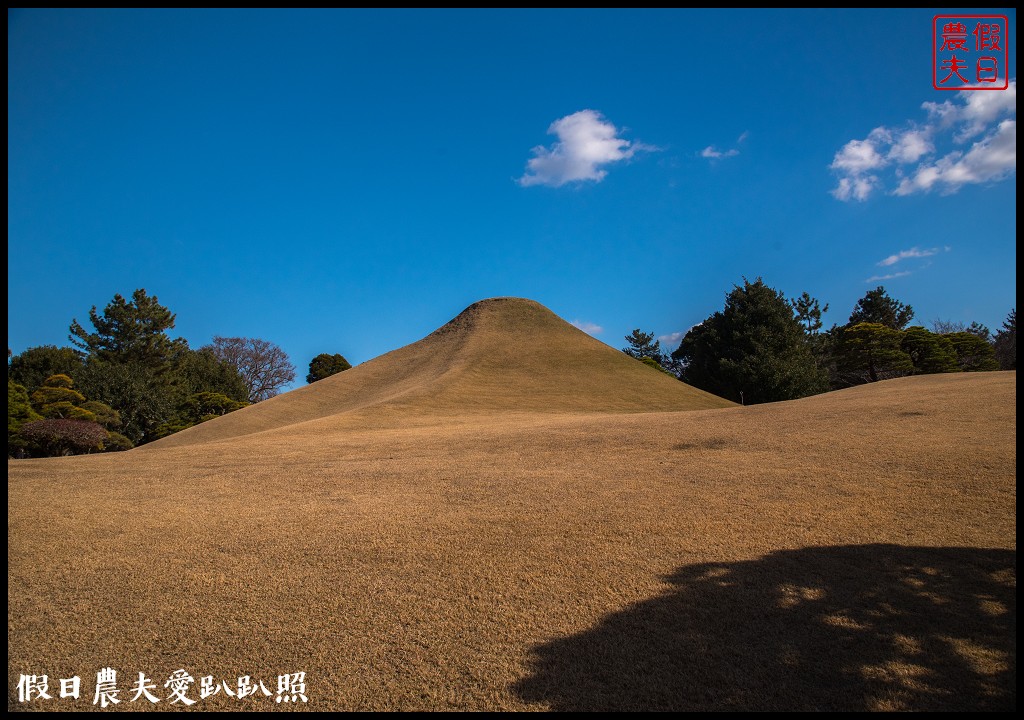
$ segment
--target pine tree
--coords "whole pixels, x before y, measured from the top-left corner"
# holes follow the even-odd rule
[[[898,377],[910,374],[914,371],[914,364],[910,355],[902,348],[903,332],[880,323],[861,322],[841,329],[838,334],[838,339],[835,351],[837,367],[849,382],[871,382]]]
[[[664,357],[660,345],[660,341],[654,339],[654,333],[644,333],[638,328],[633,330],[630,335],[625,336],[625,340],[629,343],[629,347],[623,348],[622,351],[628,355],[637,359],[650,358],[660,365],[664,365]]]
[[[737,286],[727,295],[725,308],[689,330],[672,357],[683,366],[682,378],[685,382],[728,399],[749,404],[793,399],[827,390],[827,375],[817,364],[805,339],[805,328],[794,317],[792,304],[781,294],[758,278],[754,283],[744,280],[744,286]]]
[[[1016,370],[1015,323],[1015,308],[1009,314],[1001,329],[997,333],[995,337],[995,354],[1001,368],[1005,370]]]
[[[896,330],[903,330],[915,316],[912,307],[904,304],[888,296],[884,288],[880,286],[875,289],[867,292],[865,296],[858,301],[849,319],[848,326],[852,326],[860,323],[877,323]]]
[[[799,298],[790,301],[793,309],[794,315],[804,328],[807,335],[812,336],[818,334],[822,326],[821,316],[823,312],[827,312],[829,308],[828,304],[821,308],[819,301],[811,296],[805,290]]]
[[[922,374],[957,372],[961,370],[953,343],[944,335],[932,333],[922,326],[913,326],[905,329],[901,342],[901,349],[909,355],[917,374]]]

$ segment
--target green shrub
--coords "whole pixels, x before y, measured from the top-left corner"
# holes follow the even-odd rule
[[[81,420],[89,422],[97,422],[97,416],[90,411],[66,401],[62,401],[45,405],[40,408],[43,418]]]
[[[108,405],[98,401],[88,401],[81,406],[81,409],[91,412],[95,417],[94,421],[99,423],[109,430],[117,429],[121,424],[120,414]]]
[[[132,449],[134,445],[129,438],[119,433],[111,431],[107,431],[106,438],[103,442],[103,452],[114,452]]]
[[[20,435],[20,430],[25,423],[42,419],[31,406],[26,388],[21,385],[9,380],[8,385],[8,448],[9,456],[20,457],[28,451],[28,442]]]
[[[60,388],[70,389],[74,387],[74,383],[71,377],[65,374],[55,374],[48,377],[43,383],[43,387]]]
[[[32,395],[32,401],[34,406],[41,410],[43,407],[60,403],[65,403],[76,406],[85,402],[85,397],[80,393],[70,388],[55,386],[44,386],[37,390]]]
[[[659,363],[652,357],[645,356],[640,358],[639,357],[640,362],[651,367],[671,376],[673,374],[668,371]]]

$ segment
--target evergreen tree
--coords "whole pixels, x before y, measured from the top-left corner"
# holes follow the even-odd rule
[[[234,400],[220,393],[208,392],[202,392],[191,395],[179,406],[174,417],[159,426],[154,434],[158,437],[163,437],[248,406],[248,402]]]
[[[239,402],[247,401],[248,389],[243,378],[234,365],[219,358],[208,348],[194,350],[184,347],[174,359],[174,371],[175,385],[179,404],[192,395],[205,392],[217,393]]]
[[[1016,370],[1015,325],[1015,308],[1009,314],[1001,329],[996,333],[994,350],[996,358],[1002,370]]]
[[[694,386],[732,400],[749,404],[798,398],[827,390],[827,375],[817,365],[805,340],[805,328],[794,318],[792,306],[781,293],[767,286],[759,277],[754,283],[744,280],[744,286],[737,286],[727,295],[725,308],[689,330],[672,357],[683,365],[682,380]]]
[[[974,321],[964,330],[967,332],[973,334],[987,342],[992,343],[993,339],[990,329],[983,324]]]
[[[174,413],[176,391],[168,374],[155,374],[152,369],[136,361],[119,363],[90,359],[83,368],[81,386],[86,397],[96,398],[120,412],[123,434],[136,444],[153,440],[156,427],[167,420]]]
[[[625,336],[625,340],[628,342],[629,346],[622,349],[623,352],[639,360],[646,358],[650,358],[660,365],[664,365],[663,358],[663,354],[660,345],[660,341],[654,339],[654,333],[645,333],[638,329],[634,329],[630,335]]]
[[[954,372],[960,372],[960,367],[953,343],[943,335],[932,333],[921,326],[913,326],[905,329],[901,342],[901,349],[909,355],[916,373],[923,374]]]
[[[351,368],[351,364],[340,354],[332,354],[322,353],[313,358],[309,365],[309,371],[306,377],[307,383],[312,383],[338,373],[342,372]]]
[[[86,360],[81,373],[81,388],[86,395],[113,407],[120,413],[124,433],[134,444],[152,439],[155,428],[169,417],[175,406],[175,379],[173,375],[173,361],[188,346],[184,340],[173,341],[166,332],[174,327],[175,316],[153,296],[149,296],[144,289],[136,289],[130,302],[117,293],[100,314],[94,306],[88,314],[94,331],[89,333],[76,319],[71,324],[69,338]]]
[[[861,322],[838,330],[835,353],[837,366],[847,384],[870,382],[898,377],[910,374],[914,371],[914,364],[910,356],[902,347],[903,334],[900,330],[878,323]]]
[[[23,386],[30,392],[39,388],[48,377],[59,374],[68,376],[75,381],[79,380],[83,364],[81,356],[72,348],[46,345],[29,348],[9,360],[9,379]]]
[[[966,331],[965,332],[953,333],[946,336],[954,348],[960,366],[963,371],[987,371],[1000,369],[1000,365],[996,359],[993,345],[974,333]]]
[[[877,323],[896,330],[903,330],[915,316],[912,307],[904,304],[888,296],[884,288],[880,286],[875,289],[867,292],[865,296],[858,301],[849,319],[848,326],[852,326],[862,323]]]
[[[117,293],[100,315],[94,305],[88,314],[95,331],[90,333],[76,320],[72,321],[69,338],[86,356],[105,362],[122,363],[137,363],[158,373],[167,370],[173,347],[173,342],[166,331],[174,328],[175,316],[165,307],[160,305],[156,296],[149,297],[144,289],[136,289],[130,302]]]
[[[805,332],[810,336],[818,334],[822,326],[821,316],[823,312],[827,312],[829,308],[828,304],[821,308],[819,301],[811,296],[805,290],[799,298],[790,301],[796,318],[804,328]]]

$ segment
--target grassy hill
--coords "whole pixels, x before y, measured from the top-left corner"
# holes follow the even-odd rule
[[[970,373],[904,378],[779,404],[696,408],[718,402],[587,338],[532,302],[499,299],[477,304],[428,338],[358,368],[134,452],[8,462],[8,709],[90,709],[97,669],[117,668],[124,709],[167,709],[166,678],[182,667],[198,680],[209,675],[221,683],[248,674],[275,692],[279,674],[305,672],[310,710],[1004,710],[1016,708],[1016,372]],[[62,678],[82,677],[82,699],[17,701],[20,674],[48,674],[53,692]],[[210,710],[278,710],[272,697],[231,698],[221,692],[192,707]],[[153,680],[162,703],[128,702],[139,671]],[[557,365],[588,372],[558,382]]]
[[[166,447],[215,441],[327,418],[350,427],[402,423],[491,412],[640,412],[721,408],[733,403],[684,384],[629,357],[582,332],[534,301],[515,298],[496,298],[477,302],[426,338],[334,376],[169,437],[149,447]]]

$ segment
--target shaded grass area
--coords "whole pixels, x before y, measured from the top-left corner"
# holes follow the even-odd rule
[[[1016,551],[997,549],[911,547],[878,544],[777,551],[757,560],[684,566],[668,578],[673,590],[613,614],[586,631],[536,647],[530,676],[516,684],[516,691],[526,702],[543,702],[560,711],[715,710],[1013,710],[1016,702]]]
[[[682,451],[697,450],[720,450],[732,447],[737,447],[738,444],[726,438],[713,437],[695,441],[678,443],[672,447],[676,450]]]

